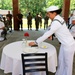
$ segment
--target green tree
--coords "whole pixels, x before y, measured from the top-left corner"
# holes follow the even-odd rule
[[[43,16],[45,13],[45,9],[51,5],[59,5],[57,6],[62,7],[62,1],[64,0],[19,0],[19,7],[25,16],[26,16],[28,12],[30,12],[34,15],[33,16],[37,15],[35,14],[41,12]]]
[[[70,10],[75,10],[75,0],[71,0],[70,3]]]
[[[63,3],[63,0],[46,0],[46,3],[47,7],[51,6],[52,5],[56,5],[57,6],[62,7]]]
[[[24,14],[26,16],[28,12],[31,12],[33,15],[34,17],[36,13],[43,12],[43,10],[46,5],[45,0],[19,0],[19,6],[21,7],[19,7],[21,10]],[[23,11],[24,11],[25,12],[23,12]]]
[[[8,10],[12,10],[12,0],[0,0],[0,9]]]
[[[37,15],[35,14],[40,12],[43,14],[41,15],[45,15],[45,9],[50,6],[52,5],[56,5],[60,7],[61,9],[63,5],[63,0],[19,0],[19,7],[24,16],[27,16],[27,13],[30,12],[31,12],[33,16]],[[8,10],[12,10],[12,0],[0,0],[0,9]],[[73,10],[75,10],[75,2],[74,4],[75,0],[71,0],[70,7],[70,11]]]

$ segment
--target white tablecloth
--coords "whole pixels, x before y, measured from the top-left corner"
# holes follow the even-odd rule
[[[12,73],[12,75],[17,75],[22,74],[22,64],[21,57],[21,53],[24,53],[23,50],[24,49],[22,45],[22,41],[17,41],[19,42],[14,42],[7,45],[3,48],[3,50],[1,60],[1,64],[0,68],[5,71],[3,72],[5,73]],[[56,73],[57,59],[57,55],[56,50],[54,46],[48,43],[44,42],[41,44],[45,44],[48,48],[42,49],[44,48],[38,48],[38,52],[37,50],[38,53],[45,52],[49,53],[48,54],[48,69],[49,71],[54,73],[55,71]]]

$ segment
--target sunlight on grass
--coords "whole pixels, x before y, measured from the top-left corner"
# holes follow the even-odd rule
[[[27,25],[27,19],[25,18],[23,18],[23,28],[28,28]],[[32,19],[32,29],[35,29],[35,21],[36,20]],[[42,19],[42,29],[44,29],[44,19]],[[48,25],[50,25],[51,21],[50,19]],[[39,26],[39,28],[40,28],[40,27]]]

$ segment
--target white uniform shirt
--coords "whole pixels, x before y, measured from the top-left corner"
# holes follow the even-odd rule
[[[55,35],[57,38],[61,42],[61,44],[66,45],[66,46],[69,46],[71,45],[74,44],[74,40],[73,37],[69,31],[65,23],[63,23],[65,21],[63,19],[61,16],[57,15],[54,19],[54,20],[56,19],[59,20],[59,21],[54,21],[51,23],[51,26],[49,27],[49,30],[47,32],[44,33],[44,35],[40,37],[35,41],[39,44],[43,41],[45,40],[52,35],[54,33],[55,33]],[[63,23],[63,25],[61,23]],[[60,22],[62,22],[60,23]],[[60,21],[60,22],[59,22]]]
[[[0,21],[0,28],[3,28],[5,26],[3,22]],[[1,31],[2,33],[3,29],[0,29],[0,37],[1,35]]]
[[[75,33],[75,24],[71,29],[70,31]]]
[[[75,36],[75,24],[70,30],[71,33],[74,38]]]

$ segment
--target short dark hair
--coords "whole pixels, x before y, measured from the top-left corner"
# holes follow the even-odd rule
[[[62,10],[61,7],[59,10],[51,11],[49,12],[52,13],[57,12],[55,13],[60,14]]]

